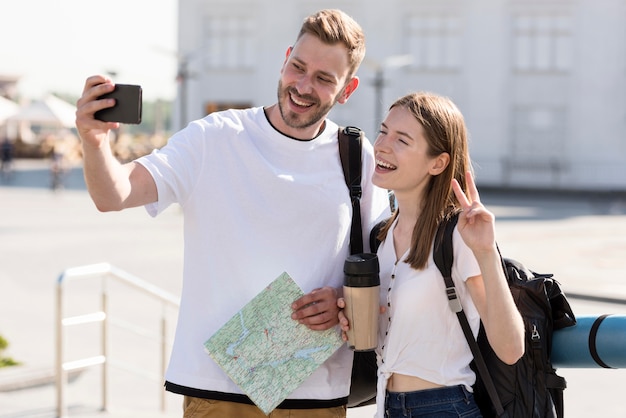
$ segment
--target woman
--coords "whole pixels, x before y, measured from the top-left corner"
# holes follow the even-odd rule
[[[377,417],[444,416],[481,417],[471,392],[476,377],[470,367],[472,356],[455,313],[449,307],[442,276],[433,261],[433,241],[440,221],[450,212],[462,210],[453,236],[454,262],[452,274],[459,297],[475,335],[482,319],[489,341],[499,358],[506,363],[514,364],[524,352],[524,325],[511,296],[502,268],[495,241],[494,215],[482,205],[472,177],[466,128],[462,114],[448,98],[428,93],[413,93],[400,98],[391,106],[374,145],[377,166],[372,178],[374,185],[394,191],[397,209],[378,235],[382,242],[377,252],[381,269],[381,313],[379,326]],[[340,321],[344,335],[349,328],[348,320],[340,312]]]

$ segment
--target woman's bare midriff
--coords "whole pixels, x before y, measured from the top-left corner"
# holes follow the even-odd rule
[[[387,390],[390,392],[409,392],[421,390],[438,388],[443,386],[417,377],[394,373],[389,379],[387,385]]]

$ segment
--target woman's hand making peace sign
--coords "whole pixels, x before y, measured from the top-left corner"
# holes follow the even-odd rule
[[[452,179],[452,187],[456,197],[460,203],[462,210],[460,214],[457,227],[462,237],[466,244],[475,254],[484,251],[493,251],[495,244],[495,217],[492,212],[487,210],[480,201],[480,197],[472,176],[471,172],[466,172],[467,196],[456,179]]]

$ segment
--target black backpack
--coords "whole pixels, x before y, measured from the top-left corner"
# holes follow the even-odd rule
[[[508,365],[499,360],[489,344],[482,323],[477,339],[474,339],[466,317],[459,305],[451,275],[453,259],[452,237],[458,218],[458,214],[454,214],[440,224],[435,240],[434,259],[446,282],[446,289],[451,307],[456,306],[456,313],[474,357],[472,367],[476,373],[477,381],[473,387],[476,401],[484,417],[533,418],[563,418],[563,392],[566,387],[566,380],[557,374],[551,362],[552,337],[553,331],[575,325],[576,321],[574,314],[558,282],[554,280],[552,274],[539,274],[532,271],[519,262],[508,258],[502,258],[502,263],[513,298],[522,316],[525,327],[525,352],[515,365]]]

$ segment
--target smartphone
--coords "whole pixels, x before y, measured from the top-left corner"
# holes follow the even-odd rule
[[[94,115],[96,119],[107,122],[118,122],[126,124],[140,124],[142,116],[142,89],[140,85],[116,84],[115,89],[111,92],[98,97],[98,99],[113,98],[117,101],[113,107],[108,108],[97,111]]]

